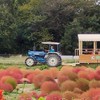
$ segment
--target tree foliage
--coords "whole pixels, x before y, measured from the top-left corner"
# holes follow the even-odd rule
[[[95,0],[0,0],[0,53],[26,53],[28,49],[32,49],[34,44],[35,43],[38,48],[41,47],[41,42],[44,41],[54,41],[61,42],[63,55],[64,54],[74,54],[74,49],[77,48],[77,34],[89,32],[100,33],[100,5],[96,4]]]

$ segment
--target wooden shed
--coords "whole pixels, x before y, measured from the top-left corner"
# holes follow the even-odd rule
[[[100,63],[100,49],[97,47],[100,47],[100,34],[78,34],[78,45],[79,45],[78,49],[75,50],[75,54],[78,55],[79,55],[79,63]],[[84,46],[85,45],[87,46]]]

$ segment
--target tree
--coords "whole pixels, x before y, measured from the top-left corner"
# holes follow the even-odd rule
[[[100,6],[94,4],[94,0],[93,2],[87,1],[80,1],[76,6],[74,5],[75,8],[73,9],[77,9],[75,11],[75,15],[72,22],[71,22],[64,28],[66,28],[63,38],[62,36],[61,44],[62,42],[63,53],[68,54],[74,54],[75,47],[76,48],[78,48],[77,42],[78,38],[77,40],[77,34],[82,33],[80,34],[89,33],[87,32],[92,33],[96,33],[100,32],[99,26],[100,28],[100,24],[99,21],[100,23],[99,12]]]
[[[66,54],[73,54],[74,50],[77,46],[77,35],[78,33],[91,32],[100,32],[100,6],[95,3],[95,0],[47,0],[0,0],[0,52],[3,53],[23,53],[27,52],[27,50],[33,47],[34,43],[38,45],[37,46],[39,49],[41,47],[40,42],[45,41],[55,41],[60,42],[62,43],[63,53]]]
[[[66,30],[63,37],[62,38],[61,42],[62,44],[62,52],[65,54],[73,54],[74,56],[74,52],[75,50],[78,46],[77,42],[78,44],[77,39],[78,41],[77,37],[77,33],[78,34],[81,32],[83,32],[83,29],[80,25],[80,24],[77,19],[74,19],[73,23],[72,21],[67,27],[66,25]]]
[[[18,46],[17,45],[17,50],[22,53],[28,50],[28,49],[33,47],[34,43],[37,44],[37,48],[38,47],[42,46],[40,44],[40,42],[50,40],[52,40],[52,36],[51,36],[46,28],[42,26],[43,22],[45,19],[45,15],[41,15],[40,12],[41,14],[40,10],[40,6],[41,2],[40,1],[42,0],[29,0],[31,1],[22,5],[19,5],[18,10],[19,10],[18,17],[17,25],[18,25],[16,40],[16,42]]]
[[[14,37],[16,33],[15,31],[17,26],[16,23],[14,12],[13,14],[10,8],[12,7],[10,5],[11,1],[7,2],[9,3],[5,2],[2,2],[0,5],[0,36],[1,40],[0,45],[0,51],[3,53],[8,53],[6,52],[10,53],[12,50],[14,53],[14,47],[13,49],[11,48],[15,45],[14,41]]]

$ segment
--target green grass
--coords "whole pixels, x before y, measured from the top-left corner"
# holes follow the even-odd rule
[[[42,69],[40,70],[51,68],[46,65],[39,64],[31,67],[29,67],[24,64],[1,64],[0,62],[0,69],[5,69],[9,67],[14,67],[12,66],[25,69],[33,69],[33,70],[37,68]]]
[[[40,70],[51,68],[49,67],[45,64],[38,64],[35,66],[29,67],[25,65],[25,59],[28,57],[24,56],[17,55],[17,56],[4,57],[0,57],[0,69],[5,69],[12,66],[15,66],[19,68],[30,69],[35,69],[37,68],[42,69]],[[57,67],[60,68],[61,68],[61,66]]]
[[[28,67],[25,65],[25,59],[28,57],[26,56],[17,55],[17,56],[1,57],[0,58],[0,69],[5,69],[11,66],[15,66],[21,68],[25,68],[23,69],[28,68],[26,69],[30,68],[28,69],[35,69],[37,68],[42,69],[40,70],[51,68],[49,67],[48,66],[44,64],[45,65],[41,64],[37,64],[36,66]],[[74,63],[79,61],[77,59],[75,62],[75,59],[65,59],[64,58],[63,63],[67,64],[68,63]],[[84,65],[88,67],[96,68],[98,65],[100,65],[100,64],[83,64]],[[60,69],[62,66],[57,67]]]
[[[63,62],[66,63],[77,63],[78,61],[78,59],[64,59]]]
[[[28,68],[25,64],[25,59],[28,57],[24,56],[21,56],[19,55],[17,56],[4,57],[0,57],[0,69],[5,69],[11,66],[15,66],[19,68],[25,68],[36,69],[37,68],[42,69],[43,68],[44,69],[49,67],[47,65],[43,65],[39,64],[35,66],[29,67]]]
[[[5,100],[18,100],[18,98],[20,94],[25,92],[26,94],[26,90],[28,92],[34,91],[32,90],[36,90],[35,89],[33,84],[18,84],[16,88],[17,89],[14,89],[11,93],[9,92],[5,92],[3,93]],[[37,92],[38,92],[38,91],[37,90]]]
[[[0,63],[5,64],[24,64],[25,60],[27,57],[25,56],[18,55],[16,56],[4,57],[0,57]]]
[[[5,69],[11,66],[15,66],[19,68],[29,69],[27,68],[31,69],[35,69],[37,68],[42,69],[40,70],[51,68],[49,67],[45,64],[37,64],[36,66],[28,67],[25,65],[25,58],[26,60],[27,56],[16,55],[16,56],[2,57],[0,57],[0,69]],[[78,60],[72,59],[65,59],[64,58],[63,63],[67,64],[68,63],[73,63],[78,62]],[[82,65],[86,65],[84,66],[95,68],[100,65],[100,64],[80,64]],[[62,66],[57,67],[60,69]],[[79,64],[79,66],[80,66],[80,65]]]
[[[96,69],[96,67],[100,66],[100,64],[95,64],[97,63],[93,64],[81,64],[87,67],[89,67],[95,69]]]

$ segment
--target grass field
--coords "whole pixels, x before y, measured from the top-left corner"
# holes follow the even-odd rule
[[[0,68],[4,68],[4,69],[10,66],[17,66],[22,67],[26,67],[24,61],[25,63],[26,56],[17,55],[17,56],[4,57],[0,57]]]
[[[51,68],[45,64],[42,64],[38,63],[37,65],[30,67],[26,66],[25,63],[25,58],[26,60],[27,56],[22,56],[18,55],[16,56],[4,57],[0,57],[0,69],[5,69],[9,67],[13,67],[14,66],[15,67],[27,69],[35,69],[37,68],[42,69],[40,70]],[[61,68],[61,66],[58,66],[58,68]],[[66,62],[66,61],[65,60],[65,62]]]
[[[11,93],[9,92],[4,92],[4,96],[5,100],[18,100],[19,94],[26,92],[27,93],[33,91],[35,89],[33,84],[18,84],[16,88],[17,89],[14,89]],[[35,99],[34,98],[34,100],[35,100]]]
[[[3,68],[4,69],[10,66],[16,66],[20,68],[28,68],[25,64],[25,60],[27,57],[28,56],[17,55],[15,56],[1,57],[0,58],[0,68]],[[37,68],[41,68],[41,66],[45,68],[45,67],[48,68],[48,66],[46,65],[39,64],[33,67],[31,67],[32,69]],[[63,62],[66,63],[73,63],[76,61],[73,59],[64,59]]]
[[[27,57],[28,56],[16,55],[16,56],[2,57],[0,57],[0,69],[3,69],[1,68],[6,69],[7,67],[14,66],[21,68],[29,68],[33,69],[37,68],[41,69],[50,68],[46,65],[38,64],[35,66],[31,67],[27,67],[25,64],[25,60]],[[67,64],[72,63],[78,62],[78,58],[77,60],[73,59],[63,59],[63,63]],[[84,64],[85,66],[95,68],[95,67],[100,65],[100,64]]]
[[[24,64],[25,60],[27,57],[28,56],[17,55],[16,56],[12,56],[4,57],[0,57],[0,63],[5,64]],[[79,60],[71,59],[63,59],[64,62],[69,63],[74,63],[76,61],[77,62]]]
[[[5,57],[0,57],[0,63],[5,64],[24,64],[24,62],[27,57],[26,56],[18,55],[17,56],[13,56]]]

